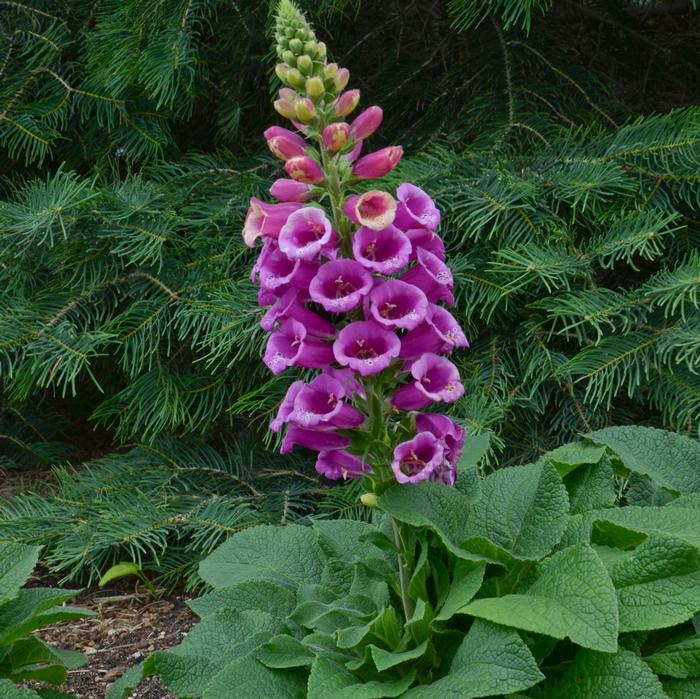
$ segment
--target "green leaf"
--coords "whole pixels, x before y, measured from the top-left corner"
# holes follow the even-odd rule
[[[12,682],[6,679],[0,679],[0,697],[3,699],[37,699],[41,696],[37,692],[25,687],[18,687]]]
[[[319,545],[316,532],[310,528],[297,525],[289,525],[282,527],[264,525],[247,529],[232,536],[200,564],[199,572],[204,581],[216,588],[227,587],[250,580],[266,580],[296,590],[301,584],[317,582],[323,571],[325,559]]]
[[[641,544],[631,555],[614,566],[611,576],[618,595],[621,632],[659,629],[679,624],[693,617],[700,609],[700,552],[694,547],[678,539],[653,535]]]
[[[613,654],[602,653],[581,649],[577,654],[575,660],[556,688],[545,693],[546,699],[667,699],[660,681],[647,665],[633,652],[622,649]]]
[[[479,475],[478,464],[487,452],[490,445],[491,434],[487,432],[483,432],[466,438],[462,455],[457,465],[457,476],[454,487],[468,498],[468,502],[474,502],[479,499],[481,488],[481,479]]]
[[[447,621],[462,610],[474,597],[482,585],[485,569],[485,563],[457,560],[455,567],[449,592],[443,605],[434,621]]]
[[[700,679],[691,679],[687,680],[669,680],[663,682],[663,687],[668,699],[697,699],[700,695]]]
[[[284,619],[290,614],[296,605],[296,595],[286,587],[264,580],[249,580],[230,587],[223,587],[199,598],[188,601],[188,606],[202,618],[209,616],[225,608],[236,609],[240,611],[249,610],[258,610],[269,613],[273,617]]]
[[[476,619],[460,645],[452,662],[449,673],[432,684],[413,688],[404,695],[403,699],[468,699],[513,693],[532,687],[544,678],[527,646],[515,631]]]
[[[581,466],[597,464],[601,459],[605,452],[605,447],[601,446],[585,441],[578,441],[562,445],[554,450],[543,455],[542,460],[551,463],[557,470],[560,476],[564,477]]]
[[[658,650],[644,659],[655,673],[679,679],[694,678],[700,678],[700,634],[679,642],[668,645]]]
[[[550,464],[535,463],[525,466],[505,468],[489,475],[483,482],[481,499],[473,505],[469,514],[467,528],[470,539],[464,540],[463,547],[471,551],[476,549],[474,539],[483,538],[514,557],[524,560],[536,560],[546,556],[560,539],[566,527],[569,508],[568,496],[561,478]]]
[[[616,594],[611,580],[603,564],[591,547],[586,544],[579,544],[553,554],[539,565],[535,581],[525,592],[496,598],[477,599],[463,609],[467,613],[497,623],[539,633],[561,639],[567,638],[584,647],[613,653],[617,647],[618,615]]]
[[[48,646],[45,642],[35,636],[27,636],[16,641],[10,646],[9,651],[0,658],[0,676],[8,677],[15,682],[30,680],[35,680],[57,684],[63,683],[67,675],[67,668],[74,668],[84,664],[85,658],[83,654],[76,651],[65,651]]]
[[[582,466],[565,478],[564,483],[568,491],[570,504],[570,511],[572,515],[599,509],[613,507],[616,501],[616,493],[614,485],[614,474],[609,459],[605,458],[599,463]]]
[[[121,562],[109,568],[100,579],[98,583],[98,587],[102,587],[114,580],[131,575],[135,575],[140,576],[142,573],[140,566],[133,562]]]
[[[391,488],[379,498],[378,508],[400,521],[415,527],[424,527],[432,530],[439,536],[445,546],[456,556],[474,558],[459,547],[466,537],[466,521],[470,506],[466,497],[456,490],[440,483],[423,482],[410,487],[398,485]]]
[[[414,680],[415,673],[410,672],[401,679],[387,682],[377,681],[363,682],[343,667],[323,657],[318,657],[312,666],[308,681],[308,688],[307,699],[377,699],[390,698],[402,696]]]
[[[271,639],[254,652],[254,656],[265,665],[270,668],[286,668],[307,666],[311,665],[315,657],[315,653],[297,639],[285,634],[276,636]]]
[[[17,596],[20,589],[30,576],[37,563],[40,548],[19,543],[0,543],[0,605]]]
[[[109,687],[104,699],[123,699],[134,689],[148,676],[153,673],[154,669],[151,663],[146,668],[146,660],[130,668]]]
[[[234,696],[247,699],[305,699],[306,679],[306,673],[295,670],[277,670],[268,668],[249,654],[230,663],[212,678],[203,693],[203,699],[230,699]]]
[[[599,444],[603,444],[616,453],[626,468],[631,471],[648,477],[658,485],[682,494],[700,491],[700,444],[697,440],[672,432],[649,427],[631,426],[621,426],[608,428],[587,434],[587,438]]]
[[[322,549],[329,558],[336,558],[351,562],[357,559],[363,559],[373,555],[379,556],[383,553],[367,540],[374,533],[379,533],[376,527],[368,523],[355,520],[317,520],[312,523],[312,527],[318,534],[318,539]]]
[[[382,672],[405,662],[421,658],[427,650],[429,641],[425,640],[413,649],[401,652],[391,652],[372,644],[368,645],[371,656],[378,671]]]

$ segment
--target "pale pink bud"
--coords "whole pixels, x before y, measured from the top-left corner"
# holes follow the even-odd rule
[[[274,101],[273,105],[276,111],[282,116],[286,118],[291,119],[295,117],[294,107],[293,103],[288,100],[284,99],[279,99]]]
[[[350,71],[346,68],[339,68],[333,77],[335,87],[338,92],[342,91],[347,85],[349,81],[350,75]]]
[[[310,156],[298,156],[287,160],[284,166],[285,172],[296,181],[308,184],[316,184],[321,183],[324,179],[324,174],[320,166]]]
[[[344,122],[339,122],[328,125],[324,128],[323,135],[323,140],[326,150],[334,152],[343,147],[348,141],[350,130],[350,126]]]
[[[297,119],[303,123],[311,122],[317,114],[316,109],[312,101],[306,97],[301,99],[297,99],[294,103],[294,113]]]
[[[293,102],[300,96],[294,89],[288,88],[280,88],[278,92],[279,98],[287,100]]]
[[[306,151],[306,147],[301,147],[295,142],[284,136],[278,136],[267,140],[267,144],[271,152],[279,159],[285,161],[293,157],[304,155]]]
[[[311,198],[312,195],[310,185],[290,179],[280,178],[275,181],[270,189],[271,195],[282,202],[304,202]]]
[[[393,169],[398,163],[402,157],[403,151],[402,146],[390,146],[369,154],[361,158],[354,164],[353,171],[353,175],[358,178],[363,179],[375,179],[383,176]]]
[[[335,112],[337,116],[343,118],[352,112],[356,107],[359,102],[360,96],[360,90],[354,89],[341,94],[335,101]]]
[[[350,126],[350,135],[356,140],[361,140],[366,138],[376,131],[382,122],[383,112],[379,106],[372,106],[365,110],[358,116],[353,121]]]

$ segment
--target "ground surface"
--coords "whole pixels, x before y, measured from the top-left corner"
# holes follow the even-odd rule
[[[81,651],[87,655],[88,664],[70,673],[62,689],[80,699],[104,699],[108,687],[129,668],[142,660],[153,651],[177,645],[196,621],[196,617],[185,604],[187,596],[177,593],[156,601],[150,594],[131,583],[123,583],[97,590],[86,590],[71,601],[69,605],[88,608],[96,612],[97,616],[55,625],[40,632],[40,636],[50,644]],[[175,697],[155,678],[149,678],[131,695],[132,699],[168,699]],[[46,585],[55,583],[40,578],[35,584]]]

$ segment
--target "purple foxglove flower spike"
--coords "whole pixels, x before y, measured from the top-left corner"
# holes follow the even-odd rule
[[[371,106],[365,110],[354,119],[350,125],[350,135],[356,140],[362,140],[367,138],[378,129],[382,121],[383,116],[383,112],[381,108],[377,106]]]
[[[305,326],[300,322],[293,319],[288,319],[276,330],[271,334],[268,340],[263,360],[273,374],[277,375],[290,366],[296,365],[306,368],[322,368],[333,361],[333,353],[331,347],[320,340],[309,335]]]
[[[332,429],[326,430],[316,428],[312,429],[307,429],[291,424],[288,428],[280,448],[280,453],[285,454],[290,453],[295,445],[301,446],[312,450],[321,452],[330,450],[343,449],[347,448],[350,444],[349,438],[342,436]]]
[[[401,359],[409,359],[418,357],[426,352],[451,352],[454,347],[461,348],[468,347],[469,343],[459,324],[448,310],[430,303],[425,321],[402,337],[402,346],[400,354]]]
[[[410,228],[417,228],[421,227],[436,230],[440,222],[440,213],[430,196],[420,188],[410,183],[403,183],[398,187],[396,192],[399,203],[396,220],[396,225],[403,230]]]
[[[299,390],[295,397],[293,409],[288,417],[289,421],[301,427],[309,428],[320,427],[331,427],[343,429],[354,429],[364,422],[365,417],[360,411],[343,401],[344,391],[342,383],[325,374],[321,374]]]
[[[276,416],[270,424],[268,428],[278,434],[283,425],[288,422],[290,414],[293,411],[294,401],[298,393],[305,385],[303,381],[295,381],[290,385],[284,398],[281,403]]]
[[[428,479],[443,461],[443,446],[431,432],[421,432],[415,437],[396,446],[393,453],[394,457],[391,466],[396,479],[400,483],[416,483]]]
[[[285,172],[294,180],[307,184],[318,184],[323,182],[325,176],[320,166],[309,156],[304,155],[291,158],[287,160],[284,166]]]
[[[414,410],[423,408],[432,402],[456,402],[464,393],[464,388],[460,380],[459,372],[454,364],[445,358],[433,353],[425,353],[412,364],[410,372],[414,381],[399,388],[391,398],[391,402],[396,408],[404,410]]]
[[[333,346],[333,354],[340,365],[350,367],[361,375],[366,376],[378,373],[390,365],[391,360],[397,356],[400,349],[400,340],[395,334],[373,321],[359,321],[348,324],[341,329]]]
[[[428,309],[428,301],[424,293],[417,287],[398,280],[389,280],[375,286],[370,295],[369,304],[371,316],[380,324],[388,328],[398,328],[410,330],[425,320]]]
[[[292,260],[275,246],[261,264],[259,273],[261,287],[281,295],[290,287],[302,289],[307,289],[310,282],[317,273],[318,267],[317,262],[306,262],[300,259]]]
[[[457,476],[457,465],[463,451],[465,432],[455,421],[445,415],[428,413],[423,413],[416,416],[416,427],[419,432],[430,432],[443,443],[444,455],[443,461],[433,473],[431,479],[440,481],[450,486],[454,484]]]
[[[365,267],[380,274],[389,275],[396,273],[407,265],[411,249],[411,244],[407,237],[397,228],[392,225],[384,229],[377,231],[364,227],[360,228],[354,235],[352,241],[352,248],[355,259]]]
[[[411,260],[417,260],[417,250],[420,248],[424,249],[436,256],[440,261],[444,262],[446,257],[444,244],[440,236],[430,229],[424,228],[410,228],[404,231],[404,232],[411,242],[412,246]]]
[[[315,465],[317,473],[329,479],[334,480],[353,478],[359,478],[365,473],[370,472],[370,467],[360,459],[346,451],[338,449],[339,450],[325,451],[320,452]]]
[[[364,226],[373,230],[381,230],[391,225],[395,216],[397,204],[393,197],[388,193],[377,190],[371,190],[359,196],[353,196],[348,198],[343,207],[346,215],[357,225]]]
[[[401,146],[390,146],[369,154],[359,159],[353,166],[353,175],[360,179],[375,179],[384,176],[394,168],[400,160],[403,154],[403,150]]]
[[[264,315],[260,322],[261,328],[268,332],[273,330],[277,322],[292,318],[302,323],[310,334],[320,337],[329,337],[335,335],[335,326],[331,323],[307,308],[300,301],[300,289],[289,288],[281,297],[277,299]]]
[[[312,193],[310,185],[290,179],[281,178],[276,180],[270,188],[270,194],[281,202],[304,202],[308,200],[312,197]]]
[[[309,292],[311,299],[323,306],[326,311],[337,313],[345,312],[360,305],[363,299],[371,290],[373,283],[372,275],[357,262],[343,258],[321,265],[317,274],[311,282],[309,288]]]
[[[324,147],[330,152],[335,152],[342,148],[347,142],[349,138],[350,126],[344,122],[330,124],[323,129],[323,139]]]
[[[287,221],[289,215],[301,208],[301,204],[291,203],[270,204],[253,197],[244,223],[243,234],[244,241],[248,247],[253,247],[258,237],[264,237],[277,238],[281,229]]]
[[[453,284],[453,279],[451,271],[447,265],[434,255],[423,248],[418,248],[416,252],[417,263],[404,274],[400,278],[404,281],[415,285],[422,289],[431,302],[442,300],[450,305],[454,305],[454,297],[451,291]]]
[[[295,212],[288,217],[287,221],[280,231],[278,243],[281,251],[291,259],[300,259],[309,261],[315,258],[332,239],[332,227],[323,210],[313,207],[305,207]]]

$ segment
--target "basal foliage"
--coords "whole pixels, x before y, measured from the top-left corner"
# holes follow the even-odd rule
[[[322,699],[401,697],[478,697],[511,694],[530,698],[608,699],[612,697],[675,698],[694,696],[700,682],[700,638],[695,615],[700,611],[700,447],[688,438],[650,428],[622,427],[598,431],[546,454],[532,464],[502,469],[484,478],[477,476],[477,448],[461,462],[457,489],[434,483],[394,487],[381,496],[372,522],[316,520],[311,527],[260,527],[235,535],[202,563],[199,571],[213,591],[190,604],[202,620],[179,647],[156,653],[111,687],[109,699],[123,696],[145,676],[156,673],[178,697],[230,698],[233,688],[248,699],[271,697]],[[402,607],[390,518],[402,523],[410,541],[403,541],[412,609]]]

